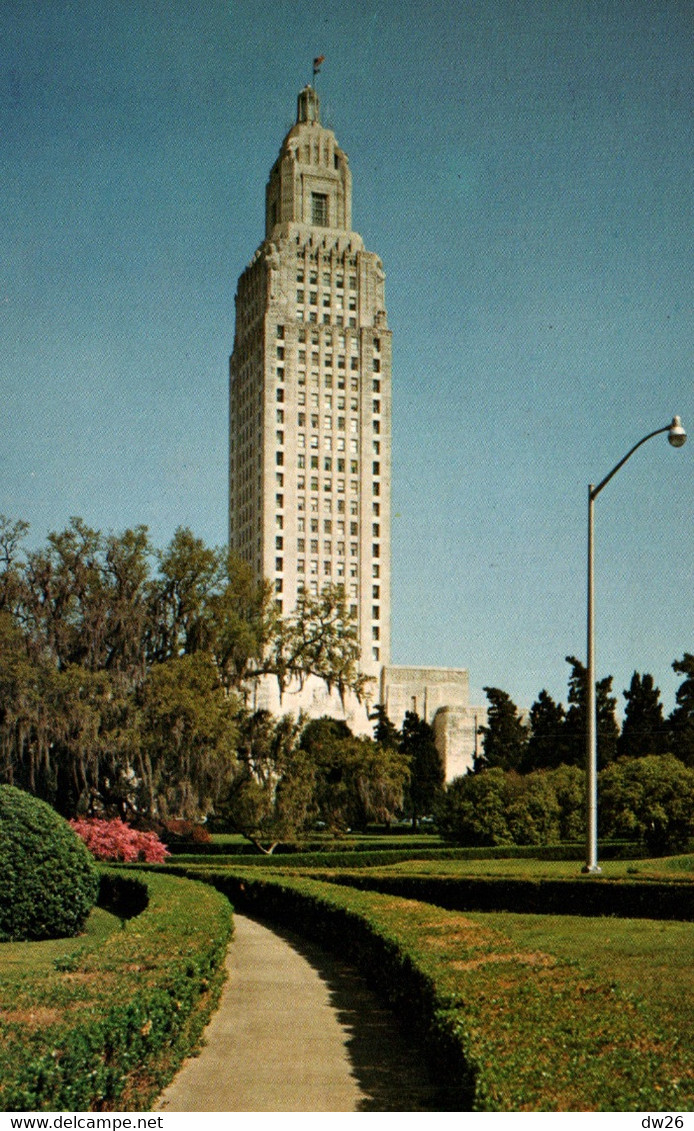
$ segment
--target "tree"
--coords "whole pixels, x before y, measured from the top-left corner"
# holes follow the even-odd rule
[[[212,658],[207,652],[175,658],[152,667],[143,686],[141,696],[142,722],[142,751],[137,775],[140,783],[139,810],[151,817],[181,816],[194,819],[211,812],[236,772],[239,701],[233,696],[227,696]]]
[[[530,733],[521,768],[525,772],[540,769],[556,767],[566,761],[566,752],[564,742],[564,732],[565,712],[562,705],[556,703],[547,691],[543,689],[531,707],[529,719]]]
[[[21,600],[23,585],[22,570],[19,547],[22,540],[28,532],[29,524],[23,521],[14,521],[0,513],[0,613],[16,613]]]
[[[652,675],[647,673],[642,676],[635,671],[632,677],[629,689],[622,692],[627,702],[621,733],[617,743],[617,757],[641,757],[649,755],[664,753],[666,748],[666,736],[659,688],[655,687]]]
[[[285,618],[279,618],[274,628],[262,670],[276,675],[281,694],[294,679],[302,686],[308,676],[313,675],[324,681],[329,690],[335,686],[342,700],[349,689],[361,700],[371,680],[359,671],[360,649],[356,620],[349,611],[343,586],[330,584],[324,587],[319,596],[310,595],[305,589],[299,592],[294,612]]]
[[[316,811],[314,799],[315,769],[311,759],[298,743],[303,720],[296,721],[289,715],[277,720],[266,711],[260,710],[253,713],[245,712],[241,719],[237,748],[238,768],[215,811],[262,852],[270,855],[280,842],[294,839],[315,819]]]
[[[571,666],[568,697],[569,706],[566,716],[564,730],[567,760],[569,764],[584,765],[586,757],[587,737],[587,672],[585,666],[575,657],[567,655],[566,660]],[[612,677],[608,676],[596,682],[596,701],[598,766],[602,768],[615,759],[619,729],[615,716],[616,700],[610,693],[612,688]]]
[[[525,759],[528,740],[528,731],[521,719],[516,706],[505,691],[493,687],[483,687],[490,704],[487,725],[479,728],[483,738],[483,753],[475,762],[474,771],[498,768],[505,770],[520,769]]]
[[[456,779],[447,786],[437,814],[438,827],[443,837],[461,845],[540,845],[556,843],[561,840],[577,840],[584,830],[584,774],[577,767],[561,766],[556,769],[535,771],[524,775],[495,768]]]
[[[599,779],[601,827],[604,835],[620,837],[638,838],[654,856],[685,851],[694,835],[694,770],[672,755],[666,754],[619,761],[602,772]]]
[[[407,760],[409,767],[409,775],[406,796],[406,808],[411,814],[413,829],[417,829],[420,818],[434,813],[444,782],[445,775],[441,757],[436,747],[432,727],[415,712],[407,711],[403,723],[400,750]]]
[[[678,758],[688,766],[694,767],[694,654],[685,652],[682,660],[674,661],[672,665],[675,672],[684,677],[676,693],[676,705],[668,720],[668,728],[671,748]]]
[[[160,575],[150,585],[150,599],[152,611],[152,638],[150,642],[151,658],[158,662],[204,649],[208,643],[207,601],[219,586],[221,569],[220,554],[207,546],[187,528],[178,527],[167,550],[156,552]]]
[[[325,717],[308,722],[301,736],[301,746],[310,756],[315,767],[316,781],[316,803],[319,816],[332,832],[339,833],[351,828],[365,828],[370,822],[389,823],[403,804],[403,792],[409,769],[407,759],[400,750],[385,746],[369,738],[354,736],[347,725],[339,720]]]
[[[464,846],[495,846],[512,844],[513,840],[506,817],[506,773],[498,767],[491,767],[483,773],[472,774],[454,779],[447,787],[437,806],[437,826],[443,838]]]
[[[278,621],[271,600],[271,587],[267,581],[257,581],[249,564],[231,552],[224,556],[224,565],[219,588],[210,594],[207,602],[206,619],[206,636],[216,660],[224,686],[240,690],[262,668],[265,652]]]
[[[376,707],[376,724],[374,730],[374,739],[383,746],[388,748],[395,749],[399,747],[402,736],[387,715],[385,707],[380,704]]]

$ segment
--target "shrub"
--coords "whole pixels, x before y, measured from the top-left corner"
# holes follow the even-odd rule
[[[0,940],[30,940],[76,935],[81,931],[98,893],[98,873],[93,859],[68,823],[47,804],[12,786],[0,785],[0,935]]]
[[[101,861],[129,863],[135,862],[162,863],[168,855],[168,852],[155,833],[135,830],[119,819],[110,820],[91,818],[71,820],[71,826],[95,858]]]
[[[694,769],[686,766],[672,754],[618,760],[600,774],[599,787],[601,824],[605,833],[614,836],[639,837],[652,855],[665,855],[684,851],[694,834]]]
[[[199,823],[182,819],[167,819],[162,824],[161,838],[166,845],[177,844],[206,844],[211,843],[211,835],[207,828]]]

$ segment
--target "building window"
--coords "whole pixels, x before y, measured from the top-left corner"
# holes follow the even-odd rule
[[[279,340],[284,338],[284,325],[277,325],[276,332],[276,336]]]
[[[376,641],[380,639],[380,630],[378,626],[372,626],[372,639]]]
[[[379,606],[372,606],[372,619],[377,621],[380,617],[380,613]]]
[[[376,599],[380,599],[380,586],[374,585],[372,588],[372,598],[378,600]]]
[[[373,658],[375,661],[379,661],[380,655],[379,648],[377,647],[373,647],[372,650],[372,654]]]
[[[281,388],[277,388],[276,393],[276,400],[280,403],[284,401],[284,390]]]
[[[373,564],[372,569],[372,577],[378,579],[380,576],[380,566],[377,564]]]
[[[377,559],[380,555],[380,548],[379,544],[375,543],[372,546],[372,556]]]
[[[279,573],[283,571],[283,559],[277,556],[275,564],[275,570]]]
[[[284,455],[283,457],[283,452],[279,451],[277,452],[276,453],[276,464],[279,466],[283,465]]]
[[[312,213],[312,217],[311,221],[314,226],[328,227],[328,198],[327,194],[312,192],[311,197]]]

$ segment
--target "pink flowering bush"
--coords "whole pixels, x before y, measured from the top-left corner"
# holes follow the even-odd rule
[[[69,821],[71,826],[97,860],[103,861],[160,863],[170,854],[155,833],[135,830],[119,819],[82,818]]]

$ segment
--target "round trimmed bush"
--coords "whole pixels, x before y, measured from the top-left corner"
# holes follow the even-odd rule
[[[80,932],[97,897],[99,882],[97,867],[92,856],[68,823],[47,804],[12,786],[0,784],[0,940],[30,940],[72,936]]]

